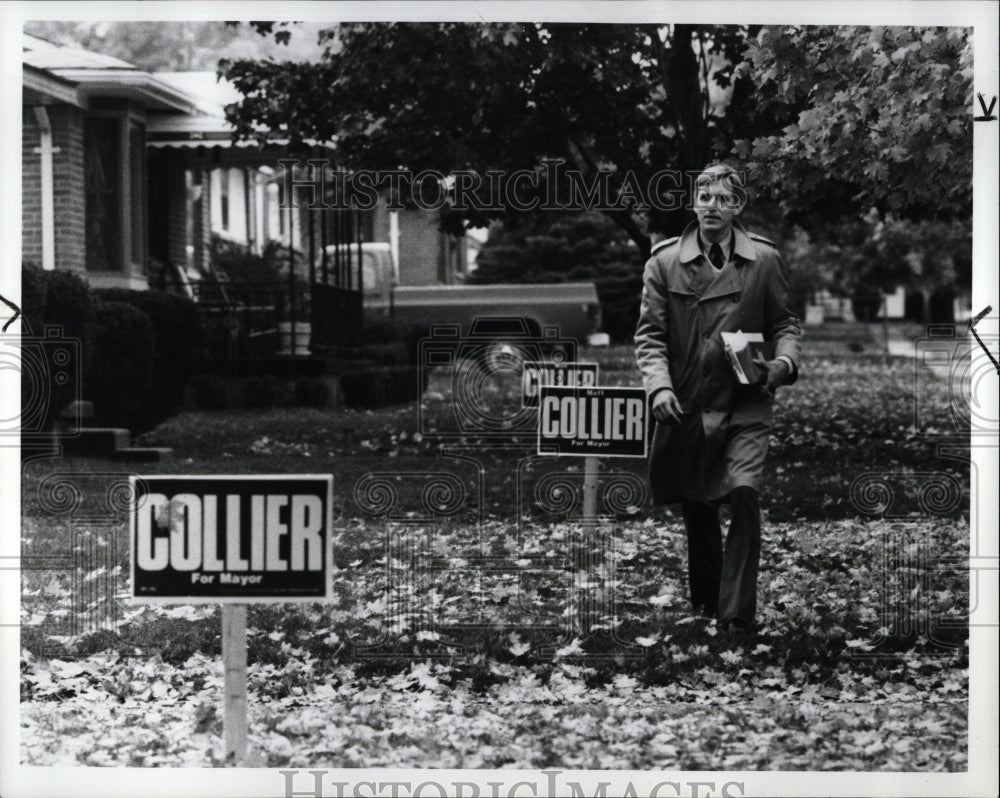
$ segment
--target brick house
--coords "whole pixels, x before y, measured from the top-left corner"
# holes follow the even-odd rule
[[[119,59],[25,35],[23,52],[22,147],[22,259],[47,269],[71,270],[81,275],[93,288],[177,289],[199,299],[199,284],[227,277],[214,270],[211,257],[213,235],[259,254],[270,241],[286,246],[302,284],[315,284],[324,245],[346,241],[390,242],[401,285],[448,284],[463,279],[480,240],[457,241],[437,230],[437,214],[427,211],[389,212],[382,202],[370,212],[337,213],[283,207],[278,159],[289,157],[284,145],[232,141],[223,106],[239,98],[234,89],[211,73],[149,73]],[[278,311],[279,322],[300,305],[299,323],[304,323],[310,298],[268,298],[269,303],[292,310]],[[355,316],[360,324],[360,295]],[[259,306],[259,298],[242,302]],[[338,306],[321,312],[338,313]]]
[[[220,150],[231,146],[221,110],[174,83],[113,57],[57,45],[25,35],[22,113],[22,259],[45,268],[78,271],[92,287],[164,288],[211,270],[210,245],[212,231],[219,228],[224,199],[211,178],[219,174]],[[281,151],[264,153],[257,147],[240,148],[245,169],[263,176],[266,185],[267,162],[281,157]],[[290,240],[281,231],[282,218],[274,195],[269,225],[258,238],[257,251],[267,239]],[[187,136],[186,146],[163,148],[163,130],[170,144],[179,123]],[[198,130],[209,131],[209,141],[197,135]]]
[[[166,112],[195,113],[196,107],[186,95],[153,76],[115,58],[52,44],[26,35],[23,58],[22,142],[22,258],[46,269],[72,270],[81,273],[94,287],[125,287],[139,289],[148,287],[148,209],[146,159],[146,127],[151,119]]]

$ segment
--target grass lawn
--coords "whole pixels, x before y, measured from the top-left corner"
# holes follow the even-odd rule
[[[914,359],[885,356],[879,326],[831,325],[807,333],[801,380],[779,394],[768,481],[757,637],[733,640],[688,612],[683,530],[676,512],[644,506],[643,461],[603,461],[604,518],[596,529],[581,528],[575,496],[583,479],[579,460],[535,457],[532,429],[496,438],[460,428],[448,374],[434,373],[422,404],[361,412],[293,409],[178,415],[144,437],[143,443],[173,446],[174,457],[141,473],[333,473],[335,488],[335,600],[329,605],[250,606],[251,741],[269,766],[549,767],[666,769],[959,770],[966,768],[967,640],[969,463],[938,454],[943,433],[960,433],[948,378],[922,372]],[[130,605],[113,598],[127,590],[126,525],[109,487],[128,472],[110,461],[38,459],[23,468],[23,553],[66,563],[81,551],[100,554],[99,566],[82,576],[50,566],[23,573],[22,754],[25,764],[220,765],[218,608]],[[517,385],[498,377],[483,383],[474,410],[492,418],[517,418]],[[600,363],[602,384],[639,385],[630,349],[617,347],[582,353]],[[79,486],[79,503],[67,495],[54,485],[62,478]],[[914,338],[914,328],[892,328],[893,336]]]

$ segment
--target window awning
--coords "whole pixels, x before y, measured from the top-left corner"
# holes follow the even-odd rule
[[[147,127],[146,145],[148,149],[186,153],[185,158],[203,164],[207,161],[217,167],[252,168],[268,167],[274,170],[279,168],[278,161],[285,158],[304,158],[310,156],[290,151],[287,140],[271,140],[263,144],[255,140],[245,140],[233,141],[230,128],[224,120],[179,115],[170,120],[151,119]],[[333,147],[320,148],[310,144],[314,151],[324,151],[328,157]]]
[[[192,131],[187,133],[147,133],[147,147],[156,149],[163,148],[189,148],[193,149],[201,147],[226,149],[233,148],[255,148],[260,146],[257,142],[247,140],[234,142],[229,133],[205,133]],[[283,147],[283,143],[275,142],[275,146]]]

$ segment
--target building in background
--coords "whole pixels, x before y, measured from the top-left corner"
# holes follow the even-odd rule
[[[382,202],[374,211],[353,214],[349,223],[336,212],[284,208],[279,160],[290,156],[282,143],[233,142],[223,107],[240,99],[234,87],[210,72],[150,73],[115,58],[26,36],[24,49],[22,258],[46,269],[68,269],[82,274],[93,287],[168,288],[183,290],[213,276],[212,236],[260,255],[273,242],[296,251],[292,259],[297,273],[308,279],[321,260],[325,242],[360,240],[390,242],[401,285],[451,284],[462,280],[480,242],[453,238],[439,230],[436,212],[416,210],[389,211]],[[335,152],[318,148],[316,154],[335,162]]]
[[[149,286],[149,199],[146,142],[147,126],[161,114],[197,114],[196,106],[185,93],[123,61],[91,52],[58,46],[40,39],[25,36],[22,111],[23,140],[22,147],[22,258],[47,270],[71,270],[84,275],[92,286],[143,289]]]

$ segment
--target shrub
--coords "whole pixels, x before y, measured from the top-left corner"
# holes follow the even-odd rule
[[[362,347],[361,352],[363,358],[372,361],[377,364],[386,366],[405,365],[409,363],[407,347],[403,342],[368,344]]]
[[[931,292],[928,304],[928,322],[932,324],[950,324],[955,322],[954,307],[955,292],[951,286],[939,286]]]
[[[76,363],[61,364],[60,372],[70,377],[61,383],[49,378],[47,370],[37,372],[37,379],[31,379],[25,370],[21,383],[21,395],[23,412],[22,423],[25,430],[35,431],[50,428],[54,419],[65,405],[81,396],[83,386],[77,375],[86,375],[93,348],[94,322],[94,301],[90,291],[83,279],[70,272],[44,271],[26,263],[22,269],[24,290],[23,311],[30,327],[25,327],[25,334],[35,338],[46,337],[46,327],[57,327],[62,338],[77,342],[72,350],[78,359]],[[45,361],[53,350],[53,344],[48,341],[40,345],[39,351]]]
[[[876,289],[871,289],[856,294],[851,299],[852,309],[856,319],[860,321],[873,321],[877,318],[883,303],[883,297],[881,292]]]
[[[47,291],[47,284],[44,271],[32,263],[25,263],[22,268],[21,297],[22,329],[25,334],[40,334],[44,322]]]
[[[345,406],[360,409],[371,409],[383,406],[413,401],[419,399],[426,387],[427,373],[413,366],[371,368],[343,374],[341,380]],[[419,383],[423,376],[423,385]]]
[[[905,293],[904,315],[907,320],[922,323],[926,320],[926,300],[923,292],[919,290],[910,290]]]
[[[381,320],[371,321],[366,319],[364,325],[364,339],[367,344],[380,344],[389,343],[399,340],[401,327],[390,320]]]
[[[323,381],[314,379],[301,378],[296,381],[295,388],[296,401],[298,405],[306,407],[324,407],[329,403],[330,397],[330,393],[327,386]]]
[[[596,286],[601,307],[601,330],[607,333],[615,342],[632,343],[638,321],[642,281],[642,267],[629,261],[616,264],[609,264],[604,274],[595,274],[592,278]]]
[[[413,366],[391,369],[389,394],[394,401],[391,403],[414,401],[420,399],[427,387],[430,369],[423,369]]]
[[[112,301],[95,303],[95,330],[93,355],[85,384],[84,397],[94,402],[94,420],[98,425],[119,426],[137,430],[148,415],[147,405],[152,396],[154,338],[151,321],[147,315],[130,304]]]
[[[267,376],[263,377],[253,377],[245,382],[245,405],[252,409],[262,409],[274,406],[277,396],[277,383],[273,377]]]
[[[365,342],[364,352],[366,356],[375,361],[387,365],[392,365],[388,361],[379,359],[387,350],[375,350],[374,345],[395,345],[397,354],[391,357],[398,358],[400,353],[404,353],[405,358],[400,364],[406,363],[412,365],[417,365],[419,356],[419,341],[428,335],[428,328],[423,325],[409,325],[380,320],[365,323],[363,338]],[[377,351],[379,355],[373,356]]]
[[[818,267],[812,260],[807,259],[793,264],[789,262],[785,272],[789,290],[788,300],[792,309],[801,320],[805,318],[807,306],[813,303],[814,297],[823,287]]]
[[[595,211],[567,211],[512,219],[494,227],[478,258],[476,271],[469,275],[468,281],[475,284],[504,283],[556,283],[568,281],[592,281],[596,284],[602,315],[601,330],[608,333],[615,342],[632,342],[638,316],[644,260],[625,234],[610,218]]]
[[[287,263],[287,250],[278,242],[271,241],[266,245],[261,255],[248,250],[245,245],[229,241],[213,233],[211,243],[211,257],[214,270],[220,270],[231,280],[237,282],[270,283],[279,282],[283,279],[282,275]],[[297,252],[297,259],[301,262],[302,255]]]
[[[349,408],[372,409],[386,405],[385,377],[376,376],[379,370],[373,369],[364,369],[357,371],[341,374],[341,383],[344,405]]]
[[[203,410],[222,410],[227,409],[228,405],[226,386],[219,378],[209,375],[198,375],[190,382],[193,395],[193,401],[196,407]]]
[[[141,428],[150,428],[169,416],[182,404],[186,385],[192,376],[197,365],[203,342],[203,328],[200,310],[195,303],[185,297],[160,291],[133,291],[122,289],[109,289],[97,292],[100,299],[128,303],[145,313],[151,321],[154,344],[151,393],[146,404],[147,415],[138,422]]]
[[[261,255],[249,251],[245,245],[231,242],[213,234],[211,245],[211,255],[213,271],[223,274],[235,285],[251,285],[259,288],[276,287],[283,292],[287,289],[290,263],[288,247],[278,241],[270,241],[264,246]],[[308,267],[308,256],[298,248],[294,250],[294,260],[296,265],[295,290],[296,312],[301,319],[308,319],[310,312],[310,288],[308,278],[301,274],[301,270]]]
[[[44,325],[56,325],[61,328],[63,336],[80,341],[81,361],[81,372],[86,374],[93,349],[94,326],[95,314],[94,309],[95,299],[84,280],[71,272],[50,271],[44,273],[46,283]]]

